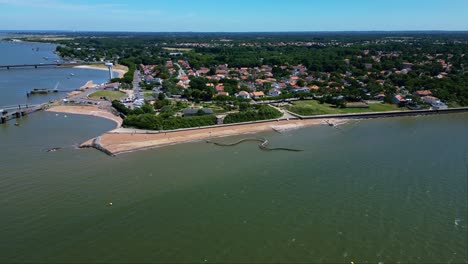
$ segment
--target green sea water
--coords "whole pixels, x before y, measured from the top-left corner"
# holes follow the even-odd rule
[[[47,113],[39,113],[29,117],[18,127],[10,125],[0,127],[0,262],[218,262],[241,263],[264,262],[391,263],[467,263],[467,239],[468,115],[460,114],[353,121],[336,129],[323,125],[288,132],[284,134],[266,133],[258,135],[269,139],[273,147],[303,148],[304,152],[264,152],[253,142],[231,147],[221,147],[200,142],[171,146],[110,157],[92,149],[78,150],[74,145],[113,127],[113,122],[90,117]],[[233,142],[244,136],[216,139],[222,142]],[[47,147],[65,147],[57,152],[43,152]]]
[[[77,144],[115,127],[113,122],[93,117],[39,112],[18,120],[19,126],[14,126],[12,122],[0,125],[0,263],[22,262],[47,263],[95,262],[106,263],[180,262],[193,263],[351,263],[468,263],[468,201],[468,114],[459,114],[352,121],[335,129],[325,125],[306,128],[280,134],[272,132],[254,135],[267,138],[273,147],[301,148],[304,152],[262,151],[254,141],[231,147],[221,147],[200,142],[170,146],[111,157],[92,149],[76,149]],[[106,72],[82,70],[69,79],[68,71],[52,69],[38,71],[32,70],[0,71],[0,102],[11,106],[24,98],[24,90],[38,85],[53,86],[60,77],[64,86],[81,86],[87,80],[105,78]],[[48,46],[41,46],[39,50],[50,50],[44,54],[36,54],[28,44],[22,43],[24,54],[20,61],[40,61],[54,49]],[[18,48],[9,43],[0,47],[0,60],[17,61],[10,51]],[[225,143],[234,142],[247,136],[234,136],[215,140]],[[53,147],[61,147],[57,152],[45,152]]]

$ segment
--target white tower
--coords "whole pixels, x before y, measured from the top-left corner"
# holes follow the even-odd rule
[[[104,64],[108,67],[109,71],[109,78],[110,80],[113,79],[113,64],[111,62],[107,62]]]

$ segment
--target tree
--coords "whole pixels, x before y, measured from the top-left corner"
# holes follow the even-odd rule
[[[141,110],[145,113],[151,114],[155,114],[155,112],[154,108],[150,103],[146,102],[141,106]]]
[[[305,81],[301,79],[298,79],[297,84],[297,86],[302,87],[306,86],[305,85]]]
[[[205,81],[201,78],[192,78],[190,82],[190,88],[192,89],[196,89],[202,91],[207,89],[207,87]]]
[[[239,105],[239,109],[241,112],[246,111],[250,108],[250,104],[249,104],[246,102],[241,102]]]
[[[154,103],[154,108],[156,109],[160,109],[165,106],[168,105],[172,104],[171,103],[169,100],[165,99],[161,100],[156,100]]]
[[[211,75],[215,75],[216,73],[216,69],[213,67],[211,67],[208,74]]]

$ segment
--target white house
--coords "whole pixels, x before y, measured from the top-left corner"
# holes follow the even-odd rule
[[[269,90],[268,94],[270,95],[268,96],[278,96],[282,93],[281,92],[278,88],[274,88],[270,90]]]
[[[432,96],[425,96],[421,98],[424,103],[429,104],[434,108],[437,109],[447,109],[448,107],[445,103],[441,102],[440,99],[437,98]]]
[[[244,91],[240,91],[236,96],[236,97],[244,99],[250,99],[250,96],[248,92]]]
[[[440,99],[437,98],[432,96],[423,96],[421,99],[423,100],[421,101],[427,104],[432,104],[430,105],[440,103]]]

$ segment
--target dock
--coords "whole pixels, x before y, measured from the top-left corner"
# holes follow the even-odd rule
[[[0,124],[3,124],[10,120],[14,119],[18,119],[22,117],[37,111],[39,111],[43,109],[43,105],[27,105],[26,104],[22,105],[10,106],[0,107]]]

